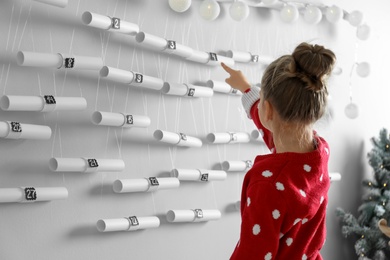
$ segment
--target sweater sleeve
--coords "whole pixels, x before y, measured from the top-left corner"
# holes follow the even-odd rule
[[[279,247],[279,242],[283,220],[285,218],[287,209],[286,203],[278,190],[270,182],[258,182],[255,184],[251,185],[247,191],[247,199],[242,214],[242,218],[240,240],[233,253],[230,259],[233,260],[269,259],[276,259],[276,255]]]
[[[242,103],[245,110],[247,114],[248,118],[252,119],[256,126],[260,132],[263,138],[263,139],[270,151],[275,151],[275,146],[273,140],[273,136],[271,132],[263,126],[259,118],[259,114],[258,105],[260,100],[260,96],[259,93],[260,89],[257,87],[252,87],[249,92],[243,94],[242,99]]]

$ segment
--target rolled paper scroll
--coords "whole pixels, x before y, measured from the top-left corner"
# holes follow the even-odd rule
[[[2,110],[9,111],[33,111],[48,112],[55,111],[78,110],[82,110],[86,109],[87,105],[86,99],[82,97],[55,97],[51,95],[37,96],[22,96],[4,95],[0,100],[0,106]]]
[[[227,52],[227,57],[229,57],[233,59],[233,60],[237,62],[248,63],[253,61],[252,58],[252,54],[250,52],[234,51],[230,50],[228,51]]]
[[[121,231],[134,231],[142,229],[146,229],[155,228],[159,227],[160,223],[160,219],[156,216],[142,217],[131,216],[126,218],[110,219],[102,219],[98,220],[96,224],[98,231],[102,232]]]
[[[226,132],[228,133],[212,133],[208,134],[206,138],[210,143],[219,144],[239,143],[245,143],[249,142],[250,138],[248,133],[243,133],[245,132],[239,133],[232,133]]]
[[[148,116],[136,115],[128,115],[121,113],[103,112],[99,111],[95,111],[92,115],[92,122],[97,125],[113,126],[122,127],[146,127],[150,125],[151,121],[149,117]]]
[[[203,222],[213,220],[217,220],[221,218],[221,212],[218,210],[209,210],[195,209],[193,210],[169,210],[166,215],[167,221],[172,223],[179,222]]]
[[[88,26],[100,29],[107,30],[124,34],[132,35],[136,35],[139,31],[139,26],[136,24],[121,20],[121,19],[113,17],[113,18],[107,16],[94,13],[87,11],[83,13],[82,18],[82,22]]]
[[[251,136],[252,140],[259,141],[263,142],[264,141],[263,136],[264,134],[262,130],[258,130],[256,129],[251,132]]]
[[[209,53],[201,51],[195,50],[194,50],[191,56],[190,56],[186,59],[192,61],[199,63],[206,64],[209,62],[210,56],[209,58]]]
[[[107,78],[107,79],[122,83],[129,84],[133,81],[134,77],[134,73],[130,71],[123,70],[111,67],[105,66],[100,70],[100,76],[103,77]]]
[[[222,62],[227,65],[230,66],[234,66],[234,60],[231,58],[220,55],[219,55],[215,53],[210,52],[209,55],[209,60],[207,64],[209,65],[216,66],[220,65],[221,63]]]
[[[241,207],[241,201],[236,201],[238,202],[234,203],[235,209],[239,211],[240,211]]]
[[[166,39],[160,37],[145,33],[146,32],[138,32],[136,36],[136,41],[144,46],[157,51],[162,51],[166,49],[168,43]]]
[[[8,121],[0,121],[0,138],[13,139],[34,139],[45,140],[50,139],[52,132],[49,126],[40,125],[26,124],[13,121],[14,122]]]
[[[171,40],[167,40],[167,47],[164,51],[168,53],[176,55],[180,57],[187,58],[188,58],[193,54],[194,50],[191,48],[187,46],[177,43],[176,42]]]
[[[244,161],[224,161],[222,164],[222,169],[226,171],[243,171],[247,170],[251,168],[253,164],[251,160],[248,160]]]
[[[52,171],[57,172],[95,172],[110,171],[108,172],[122,171],[125,167],[124,161],[120,159],[103,159],[81,158],[56,158],[54,157],[49,160],[49,167]]]
[[[132,82],[129,84],[132,86],[148,88],[149,89],[160,90],[162,89],[164,85],[164,81],[162,79],[149,76],[134,72],[134,78]]]
[[[35,1],[51,5],[64,8],[65,7],[67,6],[68,2],[68,0],[35,0]]]
[[[180,183],[178,178],[168,177],[164,178],[148,177],[150,178],[136,179],[119,179],[113,182],[113,188],[114,192],[118,193],[141,192],[149,192],[162,189],[170,189],[179,187]]]
[[[164,94],[180,96],[184,96],[188,93],[188,89],[186,85],[184,84],[176,83],[172,83],[164,82],[163,89],[162,87],[162,91]]]
[[[71,69],[94,70],[100,70],[103,66],[103,62],[102,58],[98,57],[81,56],[64,54],[58,53],[41,53],[22,51],[17,52],[17,61],[18,65],[23,66],[43,67],[62,68]]]
[[[332,172],[334,173],[329,173],[330,180],[331,182],[336,181],[340,181],[341,179],[341,174],[336,172]]]
[[[225,82],[212,80],[208,80],[207,83],[206,83],[209,88],[213,89],[213,91],[222,93],[238,95],[242,95],[242,93],[236,89],[232,88],[230,85]]]
[[[0,203],[21,202],[29,202],[46,201],[66,199],[68,196],[68,190],[64,187],[34,187],[28,186],[30,187],[6,188],[0,188]]]
[[[176,133],[159,130],[156,130],[153,135],[156,140],[159,141],[179,146],[196,147],[201,147],[203,142],[199,139],[195,137],[189,136],[185,134],[181,133]]]
[[[187,91],[186,96],[191,97],[209,97],[213,96],[214,93],[212,89],[207,87],[198,86],[190,84],[185,84],[187,87]]]
[[[194,169],[173,169],[171,172],[172,175],[182,181],[200,181],[198,182],[216,181],[225,180],[228,174],[224,171],[216,170]]]

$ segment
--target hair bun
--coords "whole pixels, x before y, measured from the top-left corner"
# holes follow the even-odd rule
[[[292,56],[295,62],[294,70],[298,77],[304,81],[309,83],[309,88],[316,91],[320,91],[324,87],[323,80],[323,76],[330,74],[332,70],[336,60],[336,56],[331,50],[327,49],[320,45],[312,45],[305,42],[297,46],[292,54]]]

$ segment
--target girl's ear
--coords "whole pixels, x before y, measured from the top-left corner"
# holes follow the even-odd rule
[[[274,118],[274,109],[271,103],[267,100],[264,101],[265,111],[265,116],[266,121],[272,121]]]

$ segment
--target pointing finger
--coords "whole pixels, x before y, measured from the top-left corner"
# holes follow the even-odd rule
[[[222,62],[221,61],[221,65],[224,70],[230,74],[234,72],[234,70]]]

